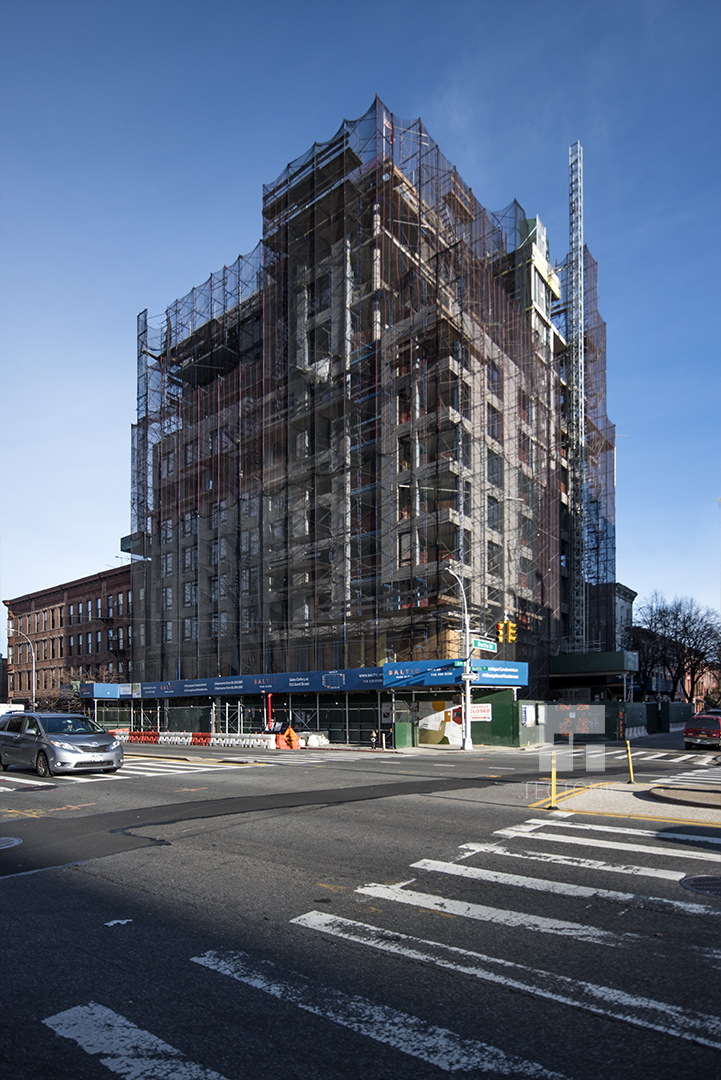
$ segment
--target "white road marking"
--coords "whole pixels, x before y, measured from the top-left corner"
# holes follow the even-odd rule
[[[543,827],[553,826],[576,831],[609,833],[634,837],[638,836],[665,840],[669,839],[697,843],[706,843],[721,845],[721,836],[714,836],[683,832],[671,832],[660,829],[625,828],[617,826],[607,826],[599,824],[560,822],[543,818],[541,819],[529,819],[522,825],[528,827],[529,831]],[[522,826],[512,826],[513,830]],[[499,835],[504,830],[498,830]],[[665,853],[659,849],[660,853]]]
[[[46,1019],[42,1022],[60,1036],[74,1041],[89,1054],[102,1055],[100,1062],[113,1072],[130,1080],[216,1080],[224,1080],[220,1073],[195,1064],[179,1051],[150,1033],[141,1029],[122,1016],[98,1004],[90,1003],[84,1006],[78,1006]]]
[[[625,944],[625,940],[636,939],[639,935],[606,931],[599,928],[578,923],[444,898],[432,894],[413,891],[399,885],[370,884],[354,890],[359,894],[456,916],[534,932],[555,934],[578,941],[615,947]]]
[[[679,881],[686,876],[686,871],[675,871],[629,864],[625,865],[611,864],[602,861],[570,856],[565,856],[550,852],[539,852],[535,853],[515,852],[494,843],[468,843],[460,846],[468,853],[460,857],[465,858],[477,852],[558,865],[638,876],[654,877],[674,881]]]
[[[496,835],[526,839],[541,840],[587,847],[594,847],[664,856],[669,855],[679,858],[691,859],[712,862],[719,865],[719,855],[711,852],[689,852],[678,849],[670,851],[651,846],[626,843],[618,841],[608,841],[586,836],[579,837],[541,832],[523,833],[510,830],[497,830]]]
[[[502,986],[640,1027],[721,1050],[721,1022],[718,1018],[603,986],[458,948],[381,929],[321,912],[312,911],[290,921],[294,924],[409,959],[417,960]]]
[[[699,769],[688,771],[668,777],[664,777],[658,778],[655,782],[668,785],[673,784],[689,783],[697,784],[710,783],[717,784],[721,783],[721,768],[715,767],[708,767],[710,768]]]
[[[8,782],[22,785],[39,786],[46,786],[49,782],[40,778],[36,778],[32,780],[26,779],[23,777],[17,776],[14,774],[3,776],[0,777],[0,782]]]
[[[646,896],[525,876],[506,874],[488,869],[427,859],[423,859],[411,865],[411,869],[421,869],[470,879],[479,880],[571,897],[590,899],[594,898],[625,903],[624,904],[645,906],[650,903],[660,903],[680,912],[698,915],[721,915],[721,909],[701,904],[651,896]]]
[[[194,962],[268,994],[278,1000],[337,1024],[448,1072],[488,1073],[493,1075],[537,1078],[541,1080],[561,1080],[562,1074],[549,1071],[539,1064],[508,1054],[497,1048],[474,1040],[462,1038],[450,1030],[438,1027],[410,1014],[328,987],[317,987],[301,977],[276,979],[269,972],[270,965],[254,966],[243,953],[227,952],[211,952],[192,958]]]

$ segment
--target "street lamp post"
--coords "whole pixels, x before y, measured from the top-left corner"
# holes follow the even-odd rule
[[[464,665],[462,679],[464,683],[464,699],[461,749],[466,750],[473,750],[471,726],[471,683],[474,679],[471,664],[470,625],[464,581],[455,571],[449,568],[449,571],[458,582],[461,589],[463,607],[465,636]]]
[[[36,704],[36,665],[35,652],[33,644],[29,637],[19,630],[15,630],[13,636],[17,634],[22,637],[27,641],[31,651],[32,669],[32,708],[35,712]]]

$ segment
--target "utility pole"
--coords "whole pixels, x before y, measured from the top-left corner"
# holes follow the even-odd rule
[[[35,711],[36,707],[36,663],[34,646],[30,638],[21,631],[17,630],[13,633],[25,638],[28,643],[31,652],[32,668],[32,710]]]
[[[471,683],[474,679],[471,665],[470,626],[467,602],[464,581],[455,571],[449,568],[449,571],[460,584],[463,605],[465,642],[464,653],[464,666],[462,678],[464,685],[464,702],[463,711],[462,742],[461,749],[466,750],[473,750],[471,726]]]

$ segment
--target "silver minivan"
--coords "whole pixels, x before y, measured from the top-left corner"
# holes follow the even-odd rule
[[[81,715],[62,713],[34,713],[6,713],[0,721],[0,769],[6,770],[10,766],[34,769],[40,777],[85,770],[101,770],[105,772],[116,772],[123,764],[123,750],[119,741],[93,720]]]

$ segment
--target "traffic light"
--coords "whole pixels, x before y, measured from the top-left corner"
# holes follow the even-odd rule
[[[496,625],[497,635],[497,639],[499,643],[504,643],[504,633],[505,623],[500,622]]]
[[[513,622],[508,621],[506,624],[507,628],[507,642],[515,642],[517,639],[517,624]]]

